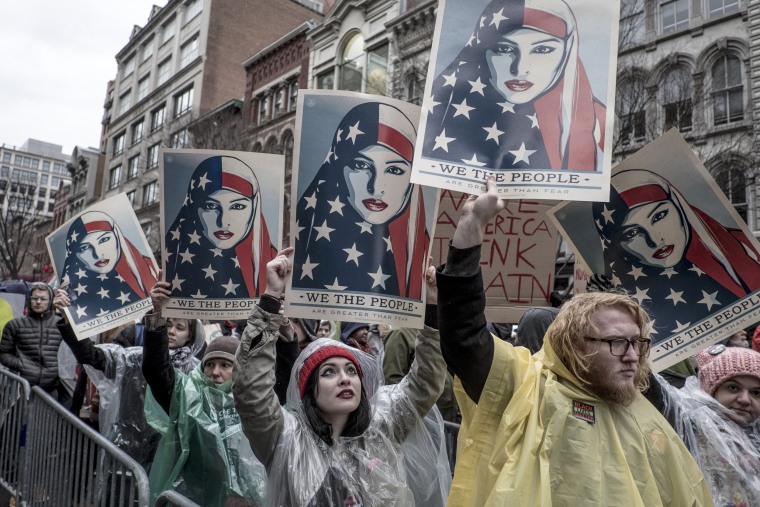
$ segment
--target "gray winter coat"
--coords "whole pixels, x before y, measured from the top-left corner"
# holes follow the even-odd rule
[[[15,318],[5,325],[0,342],[0,364],[29,381],[32,386],[37,385],[49,392],[56,388],[59,382],[58,371],[58,350],[62,339],[56,325],[59,318],[54,314],[52,301],[54,296],[52,289],[45,284],[35,284],[30,288],[45,287],[49,294],[50,304],[49,309],[40,314],[33,312],[27,296],[28,316]]]

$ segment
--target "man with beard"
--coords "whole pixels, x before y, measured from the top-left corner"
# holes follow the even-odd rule
[[[647,386],[650,320],[642,308],[627,295],[603,293],[580,294],[564,304],[547,332],[543,347],[536,354],[492,337],[486,328],[484,288],[479,263],[484,228],[505,206],[498,196],[494,178],[489,176],[486,194],[469,197],[450,245],[447,264],[439,268],[437,276],[440,330],[443,356],[456,378],[455,390],[463,418],[458,457],[448,506],[564,505],[687,506],[713,505],[706,482],[692,457],[667,422],[640,393]]]

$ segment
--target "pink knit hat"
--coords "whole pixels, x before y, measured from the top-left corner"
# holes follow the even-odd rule
[[[760,353],[748,348],[738,347],[725,347],[722,343],[701,351],[696,357],[699,369],[698,376],[701,387],[712,396],[721,384],[731,378],[744,375],[760,378]]]

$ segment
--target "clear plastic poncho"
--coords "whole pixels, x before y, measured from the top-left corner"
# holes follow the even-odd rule
[[[760,419],[749,425],[741,425],[728,418],[729,410],[701,388],[697,377],[688,377],[685,386],[679,390],[670,385],[660,375],[654,375],[663,393],[663,404],[662,413],[672,425],[691,453],[704,475],[716,506],[726,507],[753,506],[760,505]]]
[[[102,344],[96,346],[105,353],[106,366],[103,372],[88,365],[84,365],[86,372],[99,391],[100,398],[99,409],[99,426],[101,434],[127,453],[148,471],[160,436],[146,421],[143,411],[147,384],[142,372],[143,346],[125,348],[115,344]],[[177,349],[184,359],[178,361],[172,360],[174,367],[185,373],[189,373],[199,364],[199,360],[194,357],[201,349],[205,341],[205,336],[200,321],[196,321],[196,337],[192,347]]]
[[[249,507],[261,505],[266,492],[266,472],[263,465],[256,459],[242,430],[239,416],[235,409],[231,389],[231,380],[218,385],[205,376],[200,365],[187,375],[176,372],[169,419],[149,391],[146,397],[145,414],[148,421],[162,436],[150,473],[151,506],[163,490],[173,489],[203,506],[220,506]]]
[[[270,478],[272,496],[270,505],[291,505],[304,506],[345,505],[347,499],[353,500],[353,506],[444,506],[452,479],[446,455],[443,423],[439,413],[434,411],[428,419],[421,417],[409,389],[410,377],[405,377],[399,385],[384,386],[382,370],[377,358],[333,340],[321,339],[312,343],[302,352],[293,368],[287,394],[285,425],[276,450]],[[316,435],[306,419],[298,390],[298,376],[305,359],[319,348],[330,345],[347,347],[359,361],[363,374],[362,386],[371,403],[372,415],[369,426],[360,437],[341,437],[332,448]],[[441,389],[434,389],[434,395],[429,397],[427,411],[433,408]],[[427,372],[429,376],[438,375],[442,386],[444,370]],[[432,360],[424,355],[418,346],[416,350],[419,361]]]
[[[236,359],[234,376],[236,404],[253,447],[267,467],[269,476],[267,505],[272,506],[416,506],[445,506],[451,481],[451,472],[447,461],[442,420],[436,411],[428,418],[423,417],[433,407],[443,388],[445,369],[437,333],[430,330],[421,331],[416,343],[416,358],[408,375],[397,385],[383,386],[382,370],[376,358],[331,339],[317,339],[303,350],[292,370],[285,407],[278,407],[272,391],[275,343],[280,317],[254,308]],[[363,373],[362,386],[370,405],[371,415],[368,427],[357,437],[341,437],[331,446],[317,436],[307,419],[298,390],[298,378],[305,359],[324,346],[344,347],[356,356]],[[263,332],[262,340],[249,349],[252,338]]]

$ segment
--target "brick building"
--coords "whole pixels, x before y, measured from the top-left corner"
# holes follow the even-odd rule
[[[154,252],[158,258],[160,245],[159,228],[158,177],[159,151],[161,147],[191,147],[190,127],[193,122],[230,100],[243,98],[245,88],[245,73],[241,61],[315,15],[315,11],[293,0],[169,0],[164,7],[154,6],[144,27],[135,26],[129,41],[117,55],[118,73],[114,81],[113,100],[106,99],[104,122],[107,127],[105,149],[105,173],[103,185],[103,199],[125,191],[135,209]]]

